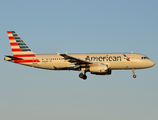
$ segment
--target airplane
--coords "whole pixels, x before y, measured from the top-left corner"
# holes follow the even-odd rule
[[[151,60],[146,56],[142,54],[133,53],[102,53],[72,54],[63,54],[56,52],[58,54],[37,54],[32,51],[15,31],[7,31],[8,36],[13,56],[7,55],[6,54],[4,60],[15,63],[19,64],[33,67],[38,68],[52,70],[67,70],[82,71],[79,75],[79,77],[86,81],[87,77],[86,73],[89,72],[92,74],[99,75],[111,75],[113,69],[114,70],[132,70],[133,72],[133,78],[136,78],[135,71],[137,69],[142,69],[152,67],[155,65],[155,62]]]

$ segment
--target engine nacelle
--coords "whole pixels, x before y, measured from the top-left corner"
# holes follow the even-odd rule
[[[110,75],[111,74],[111,70],[109,68],[108,70],[108,65],[92,65],[91,67],[90,65],[89,72],[90,70],[91,74],[102,75]]]
[[[100,75],[111,75],[112,71],[113,70],[108,69],[106,72],[102,73],[95,72],[91,72],[91,74]]]
[[[104,73],[108,70],[108,66],[106,65],[92,65],[92,67],[91,65],[89,69],[91,73],[92,72],[95,72],[98,73],[96,72],[100,73]]]

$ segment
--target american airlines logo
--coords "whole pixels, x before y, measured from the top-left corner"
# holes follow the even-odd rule
[[[124,54],[123,53],[124,59],[127,59],[125,60],[130,61],[130,58],[128,57]]]

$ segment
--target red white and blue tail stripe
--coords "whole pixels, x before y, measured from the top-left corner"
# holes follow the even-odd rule
[[[35,54],[35,53],[31,51],[31,50],[18,35],[15,31],[7,31],[9,40],[10,42],[11,47],[13,55],[22,54]]]
[[[19,63],[29,63],[36,62],[40,62],[36,57],[35,53],[32,51],[31,50],[24,42],[20,37],[15,31],[7,31],[8,36],[11,47],[12,53],[13,53],[14,61],[14,62]],[[16,58],[18,59],[15,59]]]

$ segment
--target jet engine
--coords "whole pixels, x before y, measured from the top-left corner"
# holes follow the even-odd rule
[[[109,68],[108,70],[108,65],[103,65],[105,64],[101,65],[94,65],[90,66],[89,71],[92,73],[90,74],[103,75],[110,75],[111,74],[111,70]]]

